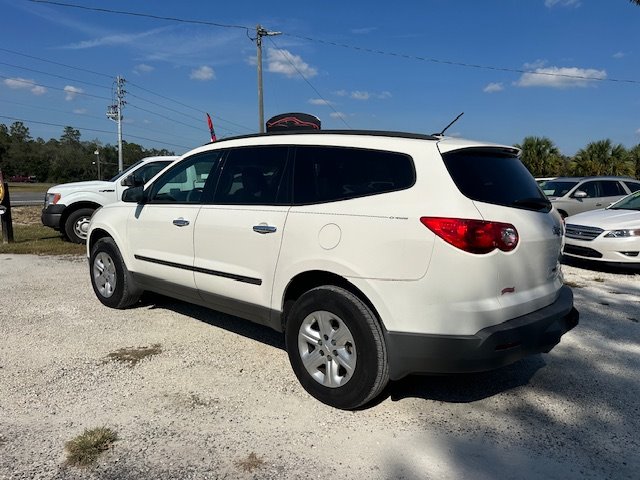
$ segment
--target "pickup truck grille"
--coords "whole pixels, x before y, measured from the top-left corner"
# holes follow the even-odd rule
[[[568,224],[565,227],[565,236],[568,238],[590,241],[598,237],[598,236],[605,231],[601,228],[584,226],[580,225]]]

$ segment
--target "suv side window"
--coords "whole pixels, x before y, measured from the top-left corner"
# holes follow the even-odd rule
[[[637,191],[640,190],[640,183],[636,182],[628,181],[623,182],[632,193]]]
[[[294,173],[294,204],[309,204],[341,200],[407,189],[415,183],[415,172],[413,162],[410,156],[399,153],[383,151],[338,147],[310,146],[296,146]]]
[[[626,192],[620,183],[617,181],[609,180],[611,181],[600,181],[600,188],[601,196],[604,197],[617,196],[626,195]]]
[[[260,146],[258,147],[246,147],[227,150],[228,154],[225,159],[213,200],[214,204],[243,205],[272,205],[285,203],[286,197],[283,193],[285,186],[282,180],[285,170],[289,150],[287,146]]]
[[[159,161],[157,162],[151,162],[139,168],[134,174],[136,179],[140,179],[144,184],[148,181],[168,165],[172,162],[170,161]]]
[[[591,182],[586,182],[579,186],[576,191],[580,190],[586,193],[588,198],[596,198],[600,196],[598,192],[598,182],[594,181],[589,181]]]
[[[149,195],[148,203],[183,203],[192,204],[206,202],[206,192],[210,192],[213,183],[211,180],[221,154],[218,150],[193,156],[180,162],[160,177],[152,186]]]

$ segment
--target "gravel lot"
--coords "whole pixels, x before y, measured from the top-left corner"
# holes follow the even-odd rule
[[[269,330],[223,314],[161,298],[127,311],[117,311],[101,306],[91,290],[86,259],[0,254],[0,479],[129,479],[292,478],[371,479],[405,478],[470,479],[505,479],[638,478],[640,470],[640,382],[640,276],[599,272],[564,266],[565,278],[573,287],[582,322],[550,354],[535,356],[495,372],[451,377],[413,377],[391,384],[379,402],[355,413],[331,409],[308,397],[290,369],[281,336]],[[89,428],[110,426],[120,438],[90,469],[65,466],[64,443]],[[109,354],[126,347],[147,347],[158,344],[162,351],[133,366],[108,359]],[[261,460],[251,465],[244,463],[253,452]]]

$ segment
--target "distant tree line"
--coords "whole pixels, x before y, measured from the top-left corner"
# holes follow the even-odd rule
[[[99,149],[102,179],[109,179],[118,172],[118,155],[116,146],[102,144],[98,141],[81,141],[80,131],[70,126],[65,127],[59,140],[51,139],[45,142],[42,138],[32,139],[28,127],[21,122],[16,122],[9,126],[0,123],[0,168],[7,177],[14,175],[36,176],[42,182],[64,182],[98,179],[97,157],[94,152]],[[571,157],[562,155],[553,141],[546,137],[529,136],[516,146],[522,150],[521,160],[534,177],[608,175],[630,176],[640,178],[640,144],[628,150],[622,145],[615,145],[608,139],[590,143]],[[169,150],[146,149],[135,143],[123,142],[123,155],[125,167],[146,156],[159,155],[173,155]]]
[[[99,151],[101,178],[108,179],[118,174],[118,157],[117,146],[104,145],[97,140],[89,141],[81,141],[81,132],[70,126],[65,127],[60,138],[46,141],[41,138],[33,139],[30,135],[28,127],[18,121],[8,126],[0,123],[0,167],[6,179],[13,175],[35,176],[38,181],[61,183],[75,181],[98,179],[97,155],[93,152]],[[170,155],[174,153],[164,149],[147,149],[137,144],[123,141],[123,156],[125,168],[140,159],[148,156],[159,155]]]
[[[621,144],[615,145],[608,139],[592,142],[580,150],[572,157],[560,154],[559,150],[552,140],[546,137],[537,137],[531,136],[525,138],[522,143],[514,145],[522,150],[521,159],[534,177],[610,175],[627,176],[640,178],[640,144],[628,150]]]

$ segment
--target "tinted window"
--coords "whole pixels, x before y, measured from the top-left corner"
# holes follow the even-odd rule
[[[152,178],[164,168],[172,162],[170,161],[160,161],[158,162],[151,162],[139,168],[134,174],[136,179],[140,179],[144,184]]]
[[[552,197],[560,197],[565,195],[579,182],[575,181],[560,181],[552,180],[543,182],[540,186],[545,195]]]
[[[381,151],[334,147],[307,146],[296,147],[294,174],[294,204],[307,204],[340,200],[406,189],[415,183],[415,172],[411,157],[403,154]]]
[[[527,169],[517,157],[499,150],[491,149],[465,149],[447,153],[443,155],[446,167],[459,190],[470,199],[495,204],[542,211],[547,211],[551,210],[551,205]]]
[[[624,183],[631,192],[635,192],[639,190],[640,190],[640,183],[635,182],[625,181]]]
[[[615,196],[626,195],[627,193],[623,188],[618,181],[600,181],[600,196],[604,197]]]
[[[208,152],[185,159],[163,174],[151,187],[149,198],[149,203],[200,203],[205,201],[205,190],[211,191],[211,181],[210,177],[215,170],[218,160],[221,155],[219,152]]]
[[[586,182],[580,185],[576,191],[582,191],[586,193],[588,198],[593,198],[600,197],[599,190],[598,186],[600,182],[590,181],[591,182]],[[575,196],[575,191],[574,194]]]
[[[640,211],[640,189],[635,193],[628,196],[619,201],[609,208],[615,210],[633,210]]]
[[[285,169],[288,152],[288,146],[261,146],[232,149],[228,151],[214,198],[214,203],[225,204],[258,204],[271,205],[281,203],[281,182]]]

